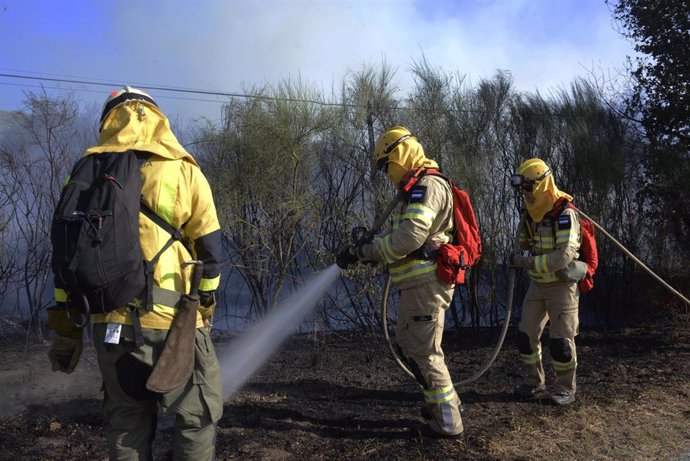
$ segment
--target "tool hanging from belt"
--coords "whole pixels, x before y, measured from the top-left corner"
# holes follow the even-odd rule
[[[203,271],[203,262],[199,260],[191,260],[183,263],[183,268],[193,264],[194,268],[191,283],[190,293],[182,296],[178,306],[178,312],[174,320],[161,353],[146,384],[147,389],[160,393],[168,392],[186,383],[192,375],[194,368],[197,311],[200,305],[199,296],[199,288]]]

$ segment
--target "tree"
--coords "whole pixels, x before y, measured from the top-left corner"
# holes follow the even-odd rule
[[[328,127],[330,114],[319,101],[319,94],[301,82],[294,83],[287,81],[274,90],[258,90],[248,101],[230,100],[226,105],[224,123],[220,128],[208,127],[203,135],[206,141],[202,158],[212,185],[227,249],[232,266],[238,270],[251,294],[252,308],[261,316],[271,311],[302,267],[302,251],[315,234],[312,227],[318,223],[310,215],[316,207],[314,195],[310,193],[310,186],[324,132]]]
[[[675,246],[674,252],[687,258],[690,254],[690,211],[686,205],[690,200],[690,190],[687,186],[690,177],[690,0],[620,0],[614,4],[612,0],[607,0],[608,5],[613,5],[613,15],[622,28],[621,33],[634,42],[634,49],[642,55],[633,60],[629,57],[629,69],[632,80],[632,93],[626,97],[627,115],[639,121],[648,139],[650,151],[645,160],[648,184],[645,190],[655,213],[653,219],[668,225],[668,229],[660,230],[657,244],[662,251],[668,245]],[[660,261],[672,271],[670,262]]]
[[[634,49],[643,55],[633,59],[629,58],[629,63],[633,84],[633,91],[628,100],[628,108],[631,115],[639,115],[643,126],[651,139],[684,145],[686,151],[690,145],[690,2],[686,0],[619,0],[613,9],[614,18],[623,26],[622,34],[635,42]]]
[[[40,316],[49,282],[51,248],[49,234],[52,214],[58,199],[60,190],[72,164],[84,147],[84,125],[80,123],[78,105],[72,96],[52,98],[43,91],[38,94],[30,92],[26,93],[25,112],[14,113],[17,126],[21,128],[19,142],[0,145],[0,169],[3,173],[5,183],[1,190],[8,193],[2,204],[5,210],[12,210],[11,219],[3,233],[3,241],[7,239],[18,246],[13,251],[13,257],[20,273],[16,281],[20,300],[19,307],[27,306],[28,330],[34,332],[37,339],[41,339]]]
[[[398,108],[400,102],[396,96],[398,89],[394,82],[395,71],[387,66],[384,61],[379,69],[372,66],[365,66],[357,72],[350,72],[342,84],[341,99],[343,103],[337,122],[328,134],[330,141],[328,147],[321,156],[320,195],[327,200],[323,208],[325,213],[323,221],[331,230],[332,250],[337,250],[350,243],[350,230],[355,226],[370,226],[392,198],[392,192],[388,181],[382,173],[376,172],[373,154],[375,142],[379,135],[391,126],[401,123],[401,114]],[[381,267],[360,266],[340,277],[332,303],[332,309],[324,309],[324,315],[330,323],[341,324],[346,322],[359,328],[369,328],[375,325],[382,287]]]

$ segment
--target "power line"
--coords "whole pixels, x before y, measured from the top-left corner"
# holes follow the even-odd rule
[[[236,93],[177,87],[170,87],[155,85],[141,85],[142,89],[161,91],[224,97],[230,98],[259,99],[274,101],[280,101],[304,103],[335,107],[355,107],[357,106],[341,103],[331,103],[320,101],[296,98],[277,97],[262,95],[251,95]],[[5,73],[0,73],[0,77],[53,82],[60,83],[106,86],[111,88],[121,86],[121,83],[110,82],[104,81],[100,82],[91,80],[50,77],[43,77]],[[200,101],[215,102],[211,100],[202,100]]]
[[[137,84],[137,87],[144,89],[152,90],[225,97],[229,98],[258,99],[272,101],[294,102],[312,104],[328,107],[366,108],[366,106],[336,102],[328,102],[297,98],[280,97],[261,95],[250,95],[246,94],[197,89],[146,84]],[[88,85],[93,85],[113,87],[123,86],[122,83],[89,80],[73,78],[42,77],[26,75],[4,73],[0,73],[0,77],[23,79],[64,83]],[[469,113],[480,113],[480,110],[464,109],[448,109],[452,112]],[[221,102],[216,100],[188,98],[172,98],[177,99],[207,102]],[[395,106],[391,109],[404,110],[410,110],[410,107],[400,106]],[[0,82],[0,85],[16,85],[5,82]],[[427,110],[429,109],[418,108],[418,110]],[[82,91],[92,91],[90,90],[79,90]]]
[[[254,94],[248,94],[189,88],[157,85],[144,83],[135,85],[144,89],[168,92],[232,98],[252,99],[313,104],[328,107],[367,108],[364,106],[335,102],[328,102],[306,99],[271,96]],[[89,80],[77,77],[65,78],[25,75],[28,72],[14,69],[0,69],[24,73],[24,75],[18,73],[0,73],[0,77],[30,80],[87,85],[107,86],[111,88],[123,86],[122,83],[102,80],[98,81],[93,79]],[[526,111],[532,115],[550,117],[567,118],[568,114],[556,112],[546,113],[530,110]],[[449,112],[463,113],[467,114],[484,113],[485,111],[478,109],[469,109],[447,108]],[[196,98],[184,98],[169,96],[161,96],[166,98],[192,101],[222,103],[224,101]],[[391,109],[404,110],[411,110],[412,108],[404,106],[395,106]],[[0,82],[0,85],[25,86],[6,82]],[[419,108],[415,110],[429,111],[433,109]],[[76,91],[83,91],[94,92],[94,90],[81,89]],[[64,89],[59,87],[48,88],[53,89]],[[31,87],[39,87],[35,85],[27,85]]]

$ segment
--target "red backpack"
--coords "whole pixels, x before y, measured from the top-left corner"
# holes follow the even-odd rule
[[[437,265],[437,276],[448,284],[464,284],[466,270],[471,266],[477,263],[481,256],[481,241],[474,211],[468,194],[463,190],[459,188],[446,176],[437,170],[431,169],[418,168],[407,173],[400,182],[400,187],[403,192],[408,193],[421,176],[428,175],[440,176],[448,182],[453,193],[453,215],[455,235],[451,243],[442,245],[439,249],[436,259]]]
[[[598,253],[596,241],[594,233],[594,226],[592,222],[584,218],[580,214],[582,240],[579,252],[579,259],[587,264],[588,268],[584,279],[577,283],[581,293],[588,293],[594,286],[593,277],[598,266]],[[555,220],[565,207],[569,207],[577,212],[577,207],[565,198],[561,198],[556,203],[551,212],[546,214],[551,220]]]

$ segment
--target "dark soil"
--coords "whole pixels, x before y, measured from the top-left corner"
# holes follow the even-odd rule
[[[512,344],[513,330],[493,367],[475,383],[457,388],[464,404],[465,436],[454,439],[434,439],[421,435],[421,394],[418,387],[391,359],[384,338],[374,335],[317,334],[296,336],[237,394],[228,400],[218,429],[217,458],[231,460],[440,460],[461,459],[484,460],[578,460],[589,459],[690,460],[690,322],[684,319],[612,331],[583,331],[577,340],[579,361],[577,403],[565,408],[549,405],[548,400],[516,401],[511,394],[521,372]],[[51,372],[46,357],[47,344],[29,346],[5,346],[0,352],[0,387],[4,395],[0,409],[0,460],[78,460],[107,459],[100,409],[100,381],[92,348],[87,348],[77,371],[71,375]],[[459,381],[471,375],[491,353],[499,332],[447,331],[444,346],[452,376]],[[168,459],[172,422],[162,416],[156,444],[156,459]],[[219,349],[232,339],[216,336]]]

